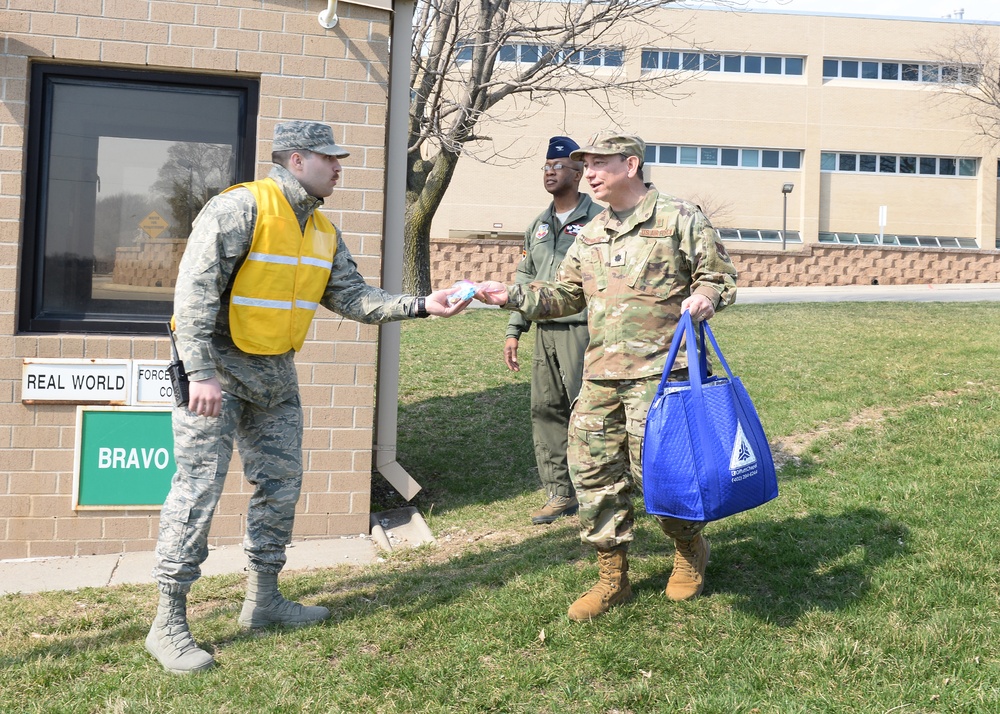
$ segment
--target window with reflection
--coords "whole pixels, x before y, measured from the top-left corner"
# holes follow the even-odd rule
[[[178,264],[196,215],[210,198],[238,181],[252,180],[258,91],[257,80],[35,64],[32,69],[29,121],[26,209],[19,330],[33,332],[163,333],[163,321],[170,316]]]

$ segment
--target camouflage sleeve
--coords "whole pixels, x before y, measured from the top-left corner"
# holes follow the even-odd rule
[[[358,271],[356,263],[337,228],[338,245],[330,277],[321,304],[332,311],[350,319],[367,324],[375,324],[405,319],[413,316],[416,306],[416,297],[407,295],[393,295],[379,288],[368,285]]]
[[[515,276],[515,284],[529,284],[537,273],[531,255],[529,242],[532,235],[532,225],[524,233],[523,256],[516,269]],[[506,337],[519,338],[521,334],[529,330],[531,322],[519,313],[511,313],[506,332]]]
[[[237,266],[249,249],[256,213],[255,202],[247,189],[238,190],[211,198],[196,218],[179,266],[174,298],[175,333],[179,352],[189,376],[195,380],[206,379],[214,375],[215,365],[211,351],[211,344],[222,296]]]
[[[515,310],[530,320],[547,319],[576,314],[586,308],[586,298],[583,291],[583,282],[577,240],[569,249],[557,269],[555,282],[534,281],[526,285],[517,284],[507,287],[509,297],[505,309]]]
[[[718,311],[735,302],[737,272],[715,230],[700,210],[692,214],[682,218],[680,247],[690,266],[691,272],[691,292],[702,294],[709,298]]]

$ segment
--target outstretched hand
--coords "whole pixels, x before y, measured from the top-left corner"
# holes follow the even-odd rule
[[[502,306],[506,304],[509,298],[505,284],[495,281],[484,281],[476,285],[476,289],[475,298],[485,304]]]
[[[445,317],[450,317],[463,311],[472,301],[471,297],[467,299],[458,301],[453,304],[449,302],[448,297],[454,294],[461,292],[462,288],[457,286],[451,288],[440,290],[433,292],[425,298],[425,308],[430,315]]]

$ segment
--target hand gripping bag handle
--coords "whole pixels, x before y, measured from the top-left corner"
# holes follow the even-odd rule
[[[719,361],[731,380],[733,374],[715,339],[711,329],[703,319],[698,325],[700,334],[696,349],[697,359],[693,358],[691,354],[691,345],[696,344],[694,338],[694,321],[691,317],[691,313],[685,310],[677,322],[677,327],[674,331],[674,337],[670,344],[670,351],[667,355],[667,362],[663,369],[663,376],[660,380],[660,385],[656,390],[656,396],[663,394],[681,346],[681,340],[687,335],[685,350],[688,360],[688,376],[693,383],[695,375],[700,375],[699,386],[708,376],[708,351],[705,345],[706,332]],[[684,381],[676,384],[685,384]]]
[[[701,385],[707,377],[707,355],[706,334],[721,364],[730,380],[735,378],[723,355],[711,330],[706,321],[700,321],[699,326],[699,334],[700,340],[695,341],[693,321],[689,311],[685,310],[682,314],[677,324],[656,396],[660,396],[663,392],[676,359],[682,339],[686,336],[686,353],[688,360],[689,379],[693,390],[700,396]],[[692,355],[692,345],[694,345],[695,355]]]

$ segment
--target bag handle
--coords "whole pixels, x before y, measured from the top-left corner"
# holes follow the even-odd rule
[[[684,310],[677,324],[656,396],[660,395],[664,390],[679,351],[681,342],[687,335],[686,344],[686,353],[688,360],[689,380],[694,388],[695,382],[700,387],[706,378],[708,370],[707,362],[708,356],[706,341],[706,335],[727,375],[731,379],[735,378],[718,345],[713,333],[705,320],[699,322],[698,340],[695,339],[693,320],[688,310]],[[692,345],[694,345],[695,355],[692,355]]]
[[[705,350],[705,337],[707,336],[713,348],[715,353],[730,380],[735,378],[721,350],[718,345],[713,333],[706,320],[699,322],[700,329],[701,343],[702,350]],[[704,371],[707,373],[707,369]]]

